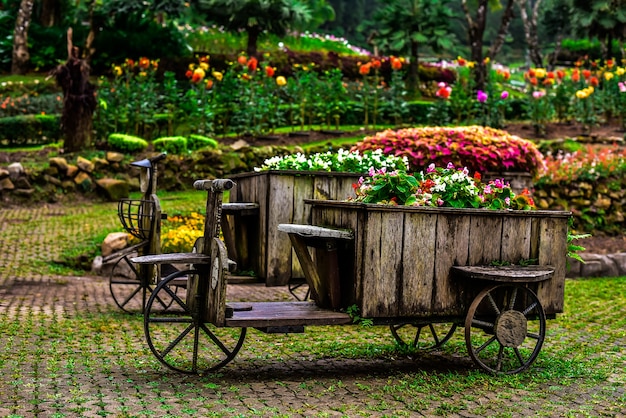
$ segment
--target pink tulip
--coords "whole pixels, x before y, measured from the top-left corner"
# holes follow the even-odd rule
[[[502,91],[501,95],[501,99],[503,99],[503,100],[508,98],[509,96],[509,92],[505,90],[503,91]]]
[[[488,97],[487,93],[481,90],[478,90],[477,93],[477,100],[482,103],[484,103],[487,101]]]

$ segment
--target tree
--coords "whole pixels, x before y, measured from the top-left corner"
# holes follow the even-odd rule
[[[604,56],[605,60],[612,58],[612,45],[614,40],[623,41],[626,31],[626,0],[571,0],[573,27],[578,28],[581,35],[591,37],[595,37],[604,42]]]
[[[476,63],[474,72],[475,76],[476,88],[480,90],[484,90],[487,72],[483,50],[484,41],[483,41],[489,8],[495,9],[502,6],[499,0],[462,0],[461,4],[467,24],[468,35],[470,46],[471,60]],[[507,33],[509,24],[513,16],[513,8],[514,0],[507,0],[497,36],[490,49],[487,57],[492,58],[496,56],[503,44]],[[470,3],[476,6],[476,12],[473,16]]]
[[[257,44],[260,34],[266,31],[283,37],[289,29],[303,26],[312,19],[311,10],[304,1],[300,0],[198,0],[198,7],[207,15],[208,19],[230,31],[244,30],[248,35],[246,53],[251,56],[257,56]]]
[[[538,32],[538,24],[539,10],[543,0],[516,0],[518,6],[520,11],[520,15],[523,22],[526,41],[530,60],[537,67],[543,67],[543,59],[539,43]]]
[[[62,88],[64,98],[63,103],[62,125],[64,134],[64,152],[76,152],[91,146],[93,118],[93,114],[96,108],[95,87],[89,80],[90,68],[86,61],[80,58],[78,48],[73,45],[72,36],[72,28],[67,30],[67,40],[68,58],[66,63],[57,67],[53,72],[58,85]]]
[[[419,79],[418,75],[419,61],[419,49],[420,45],[428,46],[437,52],[452,46],[453,40],[449,35],[448,26],[452,16],[452,11],[448,6],[449,0],[390,0],[373,16],[378,23],[378,35],[376,39],[376,46],[391,54],[409,55],[410,59],[407,84],[407,89],[414,95],[418,90]]]
[[[16,20],[14,32],[11,74],[26,74],[28,62],[30,58],[28,47],[28,31],[31,21],[34,0],[21,0]]]
[[[545,6],[541,15],[541,21],[542,33],[549,39],[554,42],[554,47],[549,59],[548,67],[553,69],[561,50],[562,40],[566,35],[571,33],[571,18],[572,10],[569,4],[570,0],[546,0]]]

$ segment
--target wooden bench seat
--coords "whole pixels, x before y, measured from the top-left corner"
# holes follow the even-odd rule
[[[542,266],[532,265],[526,266],[512,265],[506,266],[453,266],[452,270],[460,276],[464,278],[486,280],[498,282],[523,283],[538,282],[548,280],[553,276],[555,269],[550,266]]]
[[[138,264],[193,264],[197,265],[210,264],[211,256],[200,253],[165,253],[167,254],[148,255],[131,258],[131,261]]]
[[[240,303],[234,302],[229,302],[228,306],[233,308],[232,317],[226,318],[225,323],[227,327],[253,327],[257,328],[272,327],[300,326],[349,324],[352,323],[352,319],[346,312],[338,312],[326,309],[319,308],[314,302],[247,302],[243,303],[245,309],[238,309]]]

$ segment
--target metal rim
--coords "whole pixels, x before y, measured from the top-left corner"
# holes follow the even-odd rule
[[[395,340],[401,347],[416,350],[421,350],[426,351],[435,349],[440,347],[448,341],[453,335],[457,327],[456,323],[409,322],[390,325],[391,332]]]

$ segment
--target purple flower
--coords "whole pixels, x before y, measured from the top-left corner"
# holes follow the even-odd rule
[[[509,92],[505,90],[503,91],[502,91],[501,95],[501,99],[503,99],[503,100],[508,98],[509,96]]]
[[[484,103],[487,101],[488,97],[487,93],[481,90],[478,90],[477,95],[477,100],[482,103]]]

